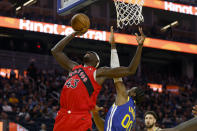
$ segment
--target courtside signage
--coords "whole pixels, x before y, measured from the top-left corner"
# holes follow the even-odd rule
[[[3,131],[3,122],[0,122],[0,131]]]
[[[11,122],[9,124],[9,131],[29,131],[20,125],[12,122]]]
[[[40,22],[36,21],[19,19],[7,17],[4,17],[0,16],[0,27],[12,28],[17,29],[28,31],[32,31],[37,32],[46,33],[58,35],[68,35],[73,32],[73,29],[69,26],[55,24],[49,23]],[[177,42],[164,40],[150,38],[146,38],[145,42],[144,43],[144,47],[154,48],[166,50],[181,52],[189,53],[193,54],[197,54],[197,45],[193,44]],[[109,41],[110,32],[95,30],[89,29],[87,33],[82,36],[80,36],[80,38],[96,40],[105,41]],[[119,33],[114,33],[116,40],[117,43],[133,45],[138,45],[136,41],[136,39],[134,35],[123,34]]]
[[[144,2],[144,6],[146,7],[155,8],[163,10],[171,11],[181,13],[192,15],[197,15],[197,7],[192,6],[188,5],[181,4],[170,2],[158,0],[145,0]],[[125,1],[123,2],[129,3],[129,0],[124,0]],[[119,1],[123,1],[123,0],[117,0]]]

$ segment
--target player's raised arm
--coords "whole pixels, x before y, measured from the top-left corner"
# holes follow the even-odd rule
[[[67,55],[63,53],[63,51],[66,45],[77,35],[82,35],[86,33],[87,32],[90,25],[90,23],[89,18],[84,14],[80,13],[75,15],[74,15],[71,20],[71,24],[74,31],[73,33],[65,37],[56,44],[51,50],[52,53],[55,58],[60,65],[65,69],[69,71],[71,71],[72,70],[74,66],[78,65],[77,63],[69,59]]]
[[[77,63],[69,59],[68,57],[63,51],[66,45],[77,35],[81,35],[81,32],[73,32],[73,33],[65,37],[56,44],[51,50],[52,53],[55,58],[60,65],[65,69],[69,71],[71,71],[74,66],[78,65]]]
[[[135,74],[135,73],[140,62],[141,55],[144,41],[145,40],[145,36],[143,32],[141,27],[139,27],[139,31],[141,35],[139,37],[137,33],[136,34],[136,39],[138,43],[138,47],[136,52],[135,55],[130,63],[131,64],[127,67],[124,67],[110,68],[105,67],[101,68],[98,69],[96,75],[98,77],[102,77],[113,78],[122,77],[130,75]],[[109,43],[114,42],[112,41],[114,40],[110,39]],[[113,33],[112,30],[111,32]]]
[[[75,37],[76,33],[77,32],[73,32],[73,33],[65,37],[56,44],[51,50],[52,53],[55,58],[60,65],[65,69],[69,71],[71,71],[73,67],[77,65],[77,63],[69,59],[68,57],[63,51],[66,45]]]
[[[125,85],[124,86],[122,78],[114,78],[114,80],[113,78],[117,94],[116,99],[115,101],[116,105],[121,105],[125,104],[128,100],[128,96]],[[116,47],[115,41],[114,39],[113,26],[111,26],[110,42],[111,48],[111,57],[110,64],[111,68],[121,67],[120,66],[119,59]]]

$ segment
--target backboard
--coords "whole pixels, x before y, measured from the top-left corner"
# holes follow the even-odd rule
[[[98,1],[96,0],[57,0],[57,13],[60,15],[66,15],[71,13],[82,8],[84,8],[92,3]]]

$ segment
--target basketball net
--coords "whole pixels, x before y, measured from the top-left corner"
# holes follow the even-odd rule
[[[115,5],[117,14],[117,27],[121,28],[122,30],[123,26],[132,25],[134,24],[137,25],[142,22],[144,22],[144,19],[142,13],[142,7],[144,3],[144,0],[114,0]]]

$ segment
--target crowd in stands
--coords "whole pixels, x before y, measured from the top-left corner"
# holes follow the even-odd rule
[[[26,128],[33,131],[34,130],[36,131],[41,130],[43,131],[48,130],[52,130],[56,114],[59,108],[59,98],[61,89],[65,81],[67,76],[67,72],[59,72],[55,70],[40,70],[32,64],[28,67],[26,76],[21,75],[16,79],[13,73],[10,78],[6,78],[0,77],[0,96],[2,96],[0,99],[0,120],[6,120],[13,121],[20,124]],[[164,76],[162,73],[151,71],[144,71],[141,76],[138,75],[126,77],[123,79],[127,89],[136,86],[141,88],[145,91],[145,95],[144,102],[140,103],[137,107],[137,122],[135,126],[135,131],[141,131],[145,129],[144,122],[144,113],[148,110],[152,110],[157,113],[159,118],[158,121],[159,126],[163,128],[167,127],[171,127],[176,125],[191,118],[192,117],[191,110],[193,105],[197,104],[197,81],[194,79],[189,79],[183,78],[167,73]],[[111,105],[113,104],[115,99],[116,93],[114,86],[113,80],[108,80],[104,83],[100,94],[99,95],[97,105],[104,107],[104,110],[100,112],[101,116],[104,118]],[[155,92],[146,85],[150,82],[155,83],[159,83],[163,85],[163,92],[161,93]],[[175,84],[180,86],[179,95],[168,92],[165,88],[169,84]],[[93,128],[96,131],[95,124]]]
[[[47,126],[47,130],[51,130],[53,128],[54,120],[56,116],[57,111],[59,107],[58,102],[58,96],[56,96],[56,91],[60,92],[61,91],[56,89],[61,89],[63,82],[65,79],[59,75],[54,71],[49,72],[43,71],[45,70],[40,71],[35,68],[33,64],[27,69],[28,75],[25,77],[21,74],[17,80],[13,74],[9,79],[1,77],[0,80],[0,103],[1,119],[13,121],[20,124],[26,128],[30,130],[33,130],[38,131],[41,127],[43,128],[46,124]]]

